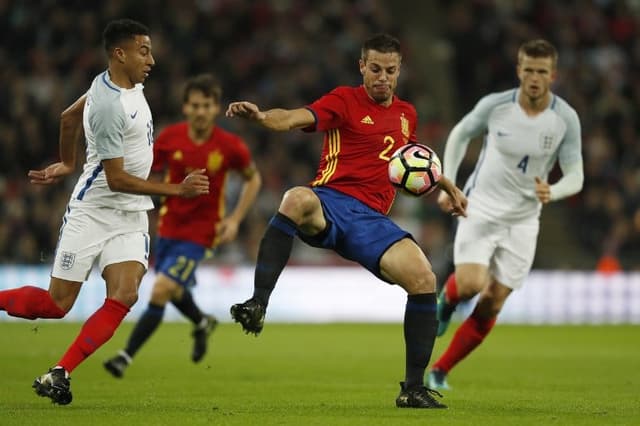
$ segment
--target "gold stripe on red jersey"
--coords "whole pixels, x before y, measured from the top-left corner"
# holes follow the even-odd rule
[[[338,155],[340,151],[340,134],[339,129],[332,129],[327,132],[327,136],[329,151],[326,156],[327,163],[321,173],[321,177],[310,184],[313,186],[317,186],[326,184],[335,172],[337,167],[338,159]]]
[[[226,216],[226,199],[224,191],[220,191],[218,201],[218,216],[222,221]],[[213,248],[217,247],[220,241],[220,237],[217,232],[217,226],[219,222],[211,223],[214,228],[215,237],[209,247],[209,248]],[[222,188],[226,188],[229,172],[225,170],[222,180]]]

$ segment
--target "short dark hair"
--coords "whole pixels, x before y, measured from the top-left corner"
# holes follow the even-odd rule
[[[555,67],[557,63],[558,55],[556,47],[546,40],[542,39],[535,39],[526,42],[521,45],[518,51],[518,63],[522,55],[528,56],[534,58],[551,58],[553,66]]]
[[[118,20],[114,20],[108,23],[103,32],[103,41],[105,50],[109,53],[118,43],[128,39],[134,39],[136,35],[149,35],[149,28],[139,22],[129,19],[120,19]]]
[[[218,79],[213,74],[205,73],[192,77],[186,82],[183,94],[183,103],[187,102],[191,92],[195,91],[202,92],[207,97],[212,97],[216,103],[220,103],[222,95],[222,89]]]
[[[400,43],[398,39],[388,34],[384,33],[380,33],[373,36],[365,41],[362,46],[361,53],[361,58],[366,61],[369,50],[374,50],[381,53],[397,53],[401,56],[401,47]]]

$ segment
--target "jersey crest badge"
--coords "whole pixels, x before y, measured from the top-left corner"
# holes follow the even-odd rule
[[[553,150],[553,149],[555,145],[555,137],[553,133],[549,132],[543,132],[540,134],[539,141],[541,150],[547,152]]]
[[[404,116],[404,112],[400,117],[401,127],[401,131],[403,135],[408,139],[410,135],[409,130],[409,123],[408,119]]]
[[[369,115],[366,115],[360,122],[364,124],[373,125],[374,123],[374,122]]]
[[[173,160],[176,161],[181,161],[183,158],[183,154],[181,150],[176,150],[178,151],[175,151],[172,157]]]
[[[222,165],[223,157],[219,151],[210,152],[207,161],[207,170],[210,172],[214,172],[218,170],[221,166]]]

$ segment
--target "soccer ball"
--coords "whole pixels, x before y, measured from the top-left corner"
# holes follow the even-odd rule
[[[435,152],[430,148],[424,145],[415,143],[411,143],[398,148],[391,157],[388,164],[388,173],[390,181],[394,186],[413,196],[420,196],[428,194],[436,188],[442,174],[441,161]]]

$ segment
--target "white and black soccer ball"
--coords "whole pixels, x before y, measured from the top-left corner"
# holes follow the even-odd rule
[[[442,175],[442,168],[440,159],[432,149],[424,145],[416,143],[411,143],[398,148],[391,157],[388,164],[388,173],[390,182],[405,193],[414,196],[420,196],[428,194],[435,189]]]

